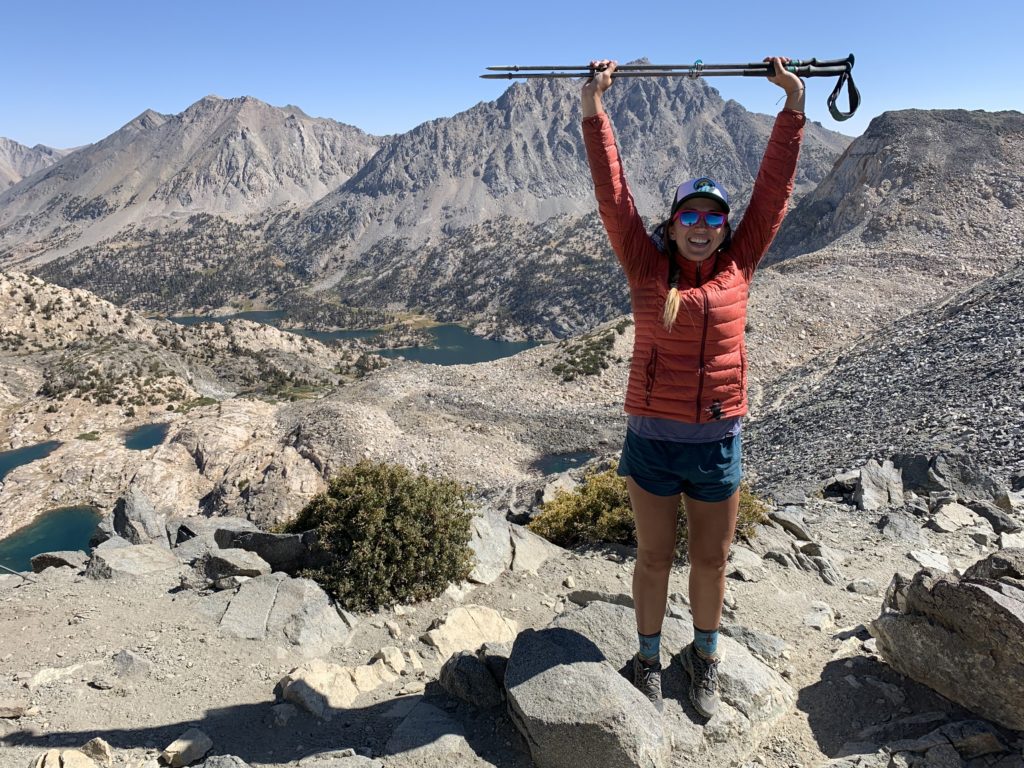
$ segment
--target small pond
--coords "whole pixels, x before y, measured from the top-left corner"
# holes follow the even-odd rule
[[[60,446],[60,441],[51,441],[13,450],[0,452],[0,482],[12,470],[23,465],[46,457]]]
[[[89,552],[88,542],[101,517],[99,511],[92,507],[81,506],[56,509],[45,513],[7,538],[0,540],[0,565],[18,571],[31,571],[31,557],[44,552],[67,550],[78,550]]]
[[[530,468],[544,475],[557,474],[582,466],[595,457],[595,453],[585,451],[550,455],[544,456],[534,462]]]
[[[147,450],[161,444],[166,437],[170,427],[169,423],[153,423],[139,426],[132,429],[126,434],[124,443],[127,449],[140,451]]]

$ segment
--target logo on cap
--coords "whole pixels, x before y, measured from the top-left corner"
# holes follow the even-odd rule
[[[694,181],[692,186],[695,192],[709,192],[713,193],[717,191],[715,184],[711,179],[705,177]]]

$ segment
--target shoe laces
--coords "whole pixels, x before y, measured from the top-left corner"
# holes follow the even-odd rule
[[[717,691],[718,685],[718,659],[707,659],[695,650],[693,652],[693,665],[696,678],[697,676],[696,684],[709,694],[713,694]]]
[[[660,665],[646,665],[638,659],[635,662],[635,676],[637,685],[648,698],[657,697],[661,697],[661,670]]]

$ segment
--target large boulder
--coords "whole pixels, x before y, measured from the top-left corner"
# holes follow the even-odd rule
[[[658,766],[692,763],[723,765],[745,760],[793,704],[794,694],[788,683],[738,643],[724,635],[719,640],[723,656],[720,673],[722,705],[717,715],[705,724],[689,705],[687,676],[677,658],[667,665],[663,674],[665,708],[661,718],[623,674],[635,651],[635,618],[632,609],[595,601],[583,609],[560,615],[544,630],[522,632],[516,639],[505,672],[505,686],[510,714],[529,744],[535,763],[542,768],[587,765],[616,766]],[[663,648],[679,651],[693,639],[691,622],[666,617],[662,629]]]
[[[214,581],[232,576],[255,577],[271,574],[270,565],[253,552],[237,549],[218,550],[209,551],[201,560],[203,573],[208,578]]]
[[[90,558],[86,553],[78,550],[58,551],[42,553],[31,558],[32,570],[36,573],[40,573],[48,568],[57,567],[69,567],[79,571],[84,570]]]
[[[859,509],[870,511],[876,510],[891,505],[899,506],[903,504],[903,495],[904,491],[902,478],[900,470],[894,466],[893,462],[886,460],[880,466],[873,458],[862,468],[853,493],[853,499]]]
[[[960,578],[924,568],[909,581],[897,575],[889,586],[883,613],[871,623],[870,631],[877,640],[878,651],[896,670],[989,719],[1017,731],[1024,729],[1024,591],[1021,587],[1020,570],[1024,565],[1024,556],[1016,549],[993,554],[974,566]]]
[[[307,568],[316,568],[325,564],[328,558],[327,554],[318,550],[316,546],[317,535],[315,531],[308,531],[298,534],[276,534],[259,531],[239,530],[233,527],[217,529],[214,535],[215,543],[222,549],[238,548],[253,552],[269,564],[273,570],[294,573]]]
[[[491,509],[485,509],[483,513],[476,516],[471,520],[471,536],[469,545],[474,557],[474,567],[468,578],[470,582],[481,584],[489,584],[496,580],[511,564],[513,552],[512,547],[510,525],[501,514]]]
[[[893,457],[893,463],[902,473],[905,486],[909,489],[927,493],[946,491],[952,491],[964,499],[995,499],[1002,489],[999,483],[984,471],[976,461],[968,455],[957,451],[945,451],[932,457],[925,456],[921,454],[899,454]]]
[[[140,488],[133,485],[128,490],[125,495],[117,499],[112,514],[112,526],[117,535],[133,544],[156,544],[165,548],[170,548],[166,526],[166,515],[158,513],[148,495]]]

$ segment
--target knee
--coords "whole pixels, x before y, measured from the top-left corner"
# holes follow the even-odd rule
[[[692,548],[689,551],[689,559],[692,568],[704,571],[724,572],[728,558],[728,549],[724,550],[699,551]]]
[[[674,561],[674,552],[670,550],[668,551],[643,548],[638,548],[637,553],[637,568],[645,571],[659,573],[666,573],[670,571]]]

